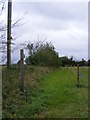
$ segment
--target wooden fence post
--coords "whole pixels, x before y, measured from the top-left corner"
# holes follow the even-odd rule
[[[77,66],[77,87],[81,86],[80,85],[79,78],[79,63]]]
[[[71,71],[72,69],[72,63],[71,65]]]
[[[20,61],[21,73],[21,91],[24,92],[24,59],[23,61],[24,57],[23,50],[22,48],[20,51]]]

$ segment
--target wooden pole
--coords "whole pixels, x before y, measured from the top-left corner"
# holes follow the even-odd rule
[[[81,86],[80,85],[79,78],[79,63],[77,66],[77,87]]]
[[[11,64],[11,18],[12,4],[12,0],[8,0],[8,13],[7,26],[7,68],[10,68]]]
[[[20,59],[21,65],[21,91],[24,92],[24,59],[23,61],[24,57],[23,50],[22,48],[20,51],[20,53],[21,61]]]
[[[72,69],[72,63],[71,65],[71,71]]]

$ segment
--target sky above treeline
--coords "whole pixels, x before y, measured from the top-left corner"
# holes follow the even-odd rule
[[[77,60],[81,60],[83,58],[87,60],[88,58],[88,2],[54,2],[38,2],[37,1],[35,2],[13,2],[12,11],[12,23],[13,23],[20,18],[22,18],[19,24],[21,24],[21,25],[13,29],[12,28],[12,33],[13,37],[15,37],[20,36],[14,41],[13,42],[17,45],[23,43],[34,42],[38,40],[44,40],[48,42],[53,42],[51,43],[55,46],[56,50],[59,54],[59,56],[69,56],[67,57],[75,56],[73,57]],[[15,53],[12,54],[12,58],[17,60],[18,58],[19,60],[19,50],[21,48],[18,48],[18,49]],[[6,6],[6,10],[4,10],[2,15],[2,19],[7,20],[7,8]],[[26,50],[24,54],[28,55]],[[17,53],[18,53],[16,57],[15,55],[17,51]]]

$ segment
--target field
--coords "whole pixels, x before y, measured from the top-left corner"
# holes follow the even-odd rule
[[[2,74],[3,82],[3,118],[88,118],[88,69],[89,68],[85,67],[80,68],[80,85],[79,89],[76,85],[77,81],[77,70],[74,66],[72,69],[67,67],[68,68],[62,67],[57,69],[55,68],[45,67],[25,66],[24,65],[25,77],[25,91],[23,94],[20,90],[20,74],[19,67],[15,66],[17,67],[13,67],[9,70],[5,67],[3,67],[3,76]]]

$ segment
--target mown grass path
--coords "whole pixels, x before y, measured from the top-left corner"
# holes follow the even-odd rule
[[[44,101],[44,105],[47,106],[43,111],[39,113],[34,115],[34,117],[38,117],[53,118],[87,118],[88,116],[88,82],[88,69],[86,68],[80,68],[80,81],[81,87],[79,88],[78,89],[76,85],[77,75],[75,74],[76,70],[76,68],[73,68],[73,71],[69,68],[61,68],[56,71],[49,74],[45,77],[41,85],[41,88],[43,92],[38,95],[39,102],[43,103]],[[75,72],[73,72],[74,70]]]

